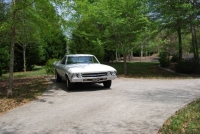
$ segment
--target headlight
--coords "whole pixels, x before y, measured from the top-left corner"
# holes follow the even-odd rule
[[[82,74],[80,73],[73,73],[72,76],[72,78],[81,78],[82,76]]]
[[[107,72],[107,76],[110,76],[111,74],[111,72]]]
[[[114,71],[112,72],[111,73],[112,76],[116,76],[116,72]]]
[[[110,76],[116,76],[116,72],[114,71],[110,71],[112,72],[107,72],[107,75]]]

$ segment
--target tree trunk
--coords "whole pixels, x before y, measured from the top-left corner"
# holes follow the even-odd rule
[[[126,77],[127,73],[127,64],[126,62],[127,58],[126,60],[127,56],[126,54],[123,54],[124,58],[123,56],[124,62],[124,74]]]
[[[131,60],[133,60],[133,51],[131,51]]]
[[[142,61],[143,55],[143,45],[141,45],[141,54],[140,61]]]
[[[178,30],[178,34],[179,46],[179,61],[183,60],[182,59],[182,41],[181,32],[181,28],[179,22],[178,23],[179,27],[178,25],[178,29],[177,32]]]
[[[14,77],[13,76],[14,60],[14,50],[15,40],[16,32],[16,28],[15,24],[16,16],[15,3],[16,5],[15,0],[12,1],[13,7],[13,13],[12,20],[11,35],[11,39],[10,54],[10,62],[9,77],[9,87],[7,91],[7,97],[13,96],[12,95],[13,85],[13,81]]]
[[[147,60],[148,52],[146,48],[145,53],[145,60]]]
[[[194,25],[193,26],[192,22],[194,19],[194,15],[190,15],[190,27],[192,35],[192,46],[194,55],[194,59],[197,60],[199,59],[198,50],[197,40],[196,35],[196,29]]]
[[[23,60],[24,72],[26,72],[26,45],[23,45]]]
[[[116,49],[116,61],[118,61],[118,54]]]

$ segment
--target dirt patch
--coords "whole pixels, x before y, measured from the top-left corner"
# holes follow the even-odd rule
[[[9,81],[7,80],[0,80],[0,115],[14,108],[22,105],[29,102],[34,99],[38,97],[37,96],[41,95],[47,88],[47,83],[44,77],[36,77],[32,78],[25,78],[15,79],[13,85],[14,83],[13,95],[11,98],[7,98],[7,90],[9,87]]]

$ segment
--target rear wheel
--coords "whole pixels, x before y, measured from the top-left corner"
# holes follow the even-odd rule
[[[61,82],[62,80],[62,76],[61,78],[57,72],[56,70],[55,72],[55,76],[56,82]]]
[[[67,79],[66,77],[66,85],[67,91],[71,90],[73,87],[73,82],[72,84],[66,75]]]
[[[112,83],[112,81],[110,80],[103,82],[104,87],[106,88],[110,88]]]

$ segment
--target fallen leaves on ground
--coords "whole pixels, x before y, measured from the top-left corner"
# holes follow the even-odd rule
[[[25,78],[15,79],[14,82],[13,96],[11,98],[7,98],[7,90],[9,87],[9,80],[0,80],[0,115],[12,109],[22,105],[29,102],[34,99],[38,97],[37,96],[41,95],[47,88],[48,83],[47,82],[44,77],[32,77],[30,78]]]

